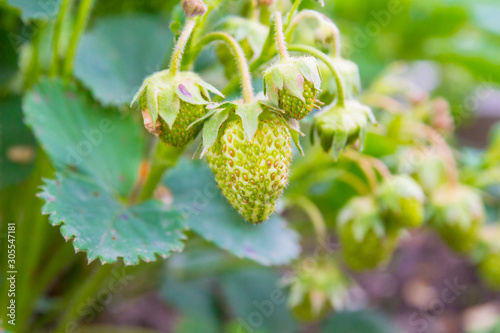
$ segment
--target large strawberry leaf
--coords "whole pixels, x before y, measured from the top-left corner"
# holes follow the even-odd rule
[[[271,217],[268,221],[256,226],[246,221],[234,210],[223,196],[217,186],[212,172],[204,162],[192,162],[181,159],[176,168],[167,173],[165,182],[174,196],[174,203],[185,215],[190,228],[204,238],[239,257],[251,259],[264,265],[275,265],[286,264],[298,256],[300,249],[298,242],[298,236],[296,232],[287,228],[285,220],[276,214]]]
[[[137,178],[139,166],[145,152],[145,139],[140,130],[140,125],[132,117],[121,114],[115,110],[104,110],[95,103],[73,83],[67,83],[59,79],[44,79],[25,97],[23,106],[26,123],[32,127],[35,135],[52,160],[55,167],[61,170],[68,167],[77,171],[91,176],[95,182],[102,186],[112,193],[126,197],[131,190]]]
[[[103,262],[113,262],[122,257],[126,264],[136,264],[141,259],[147,261],[155,260],[156,254],[166,257],[171,251],[182,249],[182,232],[185,228],[184,219],[177,209],[168,210],[158,201],[151,200],[138,205],[128,205],[128,199],[136,182],[140,164],[146,149],[139,121],[132,117],[123,115],[115,110],[104,110],[93,102],[90,97],[75,84],[56,79],[44,79],[25,96],[23,107],[26,122],[31,126],[36,137],[59,171],[56,180],[48,180],[40,195],[46,202],[42,210],[49,215],[52,225],[61,225],[61,233],[67,239],[72,239],[76,251],[87,251],[89,261],[99,257]]]
[[[156,254],[166,257],[173,251],[179,251],[184,247],[182,242],[184,225],[183,218],[179,211],[165,209],[159,201],[149,200],[139,205],[129,206],[121,203],[87,177],[70,172],[66,175],[58,174],[55,180],[48,180],[39,196],[47,202],[42,209],[43,214],[50,214],[50,220],[53,225],[61,225],[61,232],[65,239],[72,239],[76,251],[86,250],[89,262],[99,257],[103,263],[117,261],[120,256],[126,264],[137,264],[140,258],[147,262],[155,260]]]
[[[145,77],[160,69],[172,48],[173,38],[166,21],[157,16],[140,14],[131,14],[99,18],[94,27],[83,36],[80,44],[75,62],[75,75],[85,83],[92,91],[95,97],[105,104],[114,105],[129,104]]]
[[[61,0],[42,1],[30,0],[7,0],[7,4],[20,10],[22,19],[26,21],[32,19],[40,19],[47,20],[55,18],[59,10]]]

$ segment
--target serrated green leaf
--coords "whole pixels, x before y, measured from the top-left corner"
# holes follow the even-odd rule
[[[299,255],[300,251],[297,233],[287,228],[285,220],[274,214],[268,221],[256,226],[247,222],[234,210],[223,196],[216,183],[212,172],[206,164],[200,161],[192,162],[181,159],[176,168],[167,173],[165,183],[173,194],[175,205],[181,209],[186,215],[188,226],[199,235],[238,257],[251,259],[265,265],[280,265],[288,263]]]
[[[86,251],[89,261],[99,258],[103,263],[116,262],[121,256],[126,264],[137,264],[141,260],[148,262],[156,260],[156,254],[166,258],[173,251],[180,251],[183,247],[182,239],[184,238],[182,232],[185,228],[182,215],[178,210],[166,210],[159,201],[150,200],[134,206],[129,206],[119,202],[89,178],[71,172],[66,174],[57,174],[55,180],[48,180],[39,196],[47,202],[42,209],[43,214],[50,214],[50,222],[54,225],[61,225],[61,233],[67,240],[72,239],[76,251]]]
[[[124,197],[128,196],[136,181],[140,164],[146,149],[145,138],[141,131],[141,125],[132,118],[111,110],[103,110],[91,100],[87,94],[79,89],[75,83],[66,82],[60,79],[52,79],[44,78],[25,97],[23,103],[23,109],[25,116],[25,121],[33,130],[36,137],[53,162],[54,166],[60,170],[71,168],[92,177],[97,183],[107,189],[111,193]]]
[[[259,102],[248,104],[241,104],[236,107],[235,112],[241,119],[242,121],[243,128],[248,140],[252,141],[255,134],[258,128],[258,117],[263,111],[261,107]]]
[[[7,0],[7,4],[20,10],[21,10],[21,16],[24,21],[27,21],[33,19],[40,19],[49,20],[55,18],[59,10],[61,0],[54,0],[49,2],[28,0]]]
[[[221,126],[228,117],[229,113],[229,109],[224,109],[219,112],[215,113],[204,125],[203,130],[203,149],[201,155],[202,157],[206,153],[215,142],[218,136],[219,130]]]
[[[159,16],[142,14],[121,14],[121,15],[102,17],[97,18],[92,28],[83,35],[78,50],[75,60],[75,76],[81,80],[92,92],[95,97],[105,105],[120,105],[130,103],[134,93],[144,79],[146,77],[154,72],[164,63],[172,49],[173,38],[168,26],[168,22]]]

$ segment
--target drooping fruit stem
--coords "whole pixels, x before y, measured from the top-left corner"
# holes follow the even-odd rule
[[[51,65],[49,71],[49,75],[53,75],[57,74],[59,65],[59,45],[62,27],[64,21],[67,13],[71,8],[73,4],[73,0],[62,0],[59,12],[54,28],[53,39],[52,52],[52,56]]]
[[[288,50],[287,49],[283,30],[283,26],[281,13],[277,10],[275,13],[275,20],[276,40],[277,48],[280,55],[281,60],[285,60],[285,59],[289,58]]]
[[[194,28],[196,23],[195,19],[191,18],[188,19],[180,36],[178,39],[173,52],[169,68],[169,73],[172,77],[176,74],[180,67],[184,50]]]
[[[248,64],[246,60],[245,55],[241,47],[238,43],[233,37],[226,33],[220,32],[214,32],[208,34],[202,38],[199,45],[205,45],[213,41],[221,41],[225,42],[230,49],[237,63],[239,69],[241,80],[241,84],[243,99],[244,103],[250,103],[254,101],[254,95],[251,76]]]
[[[289,51],[294,51],[306,53],[311,55],[319,59],[325,63],[329,68],[333,74],[337,85],[338,95],[337,105],[344,107],[346,98],[345,94],[345,90],[343,80],[336,66],[332,61],[331,58],[322,52],[312,47],[304,45],[299,45],[293,44],[288,47]]]
[[[73,67],[75,55],[79,40],[82,34],[85,29],[88,18],[90,15],[91,10],[94,0],[82,0],[79,5],[77,14],[73,28],[72,34],[69,43],[65,59],[64,66],[64,76],[71,76],[73,71]]]

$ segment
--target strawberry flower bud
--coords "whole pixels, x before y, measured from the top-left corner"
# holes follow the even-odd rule
[[[186,17],[190,17],[201,16],[205,14],[207,10],[207,7],[202,0],[182,0],[181,5]]]
[[[289,117],[300,120],[307,116],[313,109],[319,107],[316,97],[321,87],[321,77],[318,64],[314,57],[291,57],[280,61],[269,68],[264,73],[264,84],[265,92],[270,101],[284,111]]]
[[[290,41],[293,44],[309,45],[325,53],[329,53],[331,51],[338,54],[340,51],[340,33],[337,27],[330,18],[323,14],[313,10],[302,10],[292,20],[291,24],[293,31]]]
[[[351,144],[355,142],[359,139],[361,149],[363,149],[364,142],[366,135],[368,124],[376,122],[371,109],[355,100],[347,100],[344,107],[340,106],[333,106],[316,115],[315,114],[313,127],[311,130],[311,136],[314,141],[314,132],[317,132],[323,149],[328,153],[333,148],[333,154],[336,159],[347,144]]]
[[[341,210],[338,215],[337,224],[343,255],[346,262],[351,268],[356,270],[369,269],[373,268],[389,258],[397,243],[398,234],[386,229],[379,213],[377,205],[373,197],[369,196],[363,197],[356,197],[350,200]]]
[[[144,123],[147,130],[160,137],[162,141],[171,146],[180,147],[184,146],[193,139],[201,129],[202,124],[190,127],[189,125],[205,115],[207,111],[205,106],[210,102],[209,91],[222,95],[216,88],[205,82],[195,74],[190,72],[180,72],[173,76],[167,70],[155,73],[146,79],[134,97],[132,104],[136,101],[138,101],[143,113]]]
[[[470,251],[476,245],[478,238],[478,233],[485,220],[485,213],[483,203],[480,196],[471,188],[463,185],[454,186],[446,185],[435,190],[430,197],[431,208],[432,214],[431,213],[430,223],[438,232],[446,243],[453,249],[458,252],[463,253]]]
[[[393,228],[404,227],[416,227],[422,224],[424,217],[424,205],[425,196],[423,191],[419,185],[410,177],[403,175],[398,175],[385,180],[378,190],[378,201],[382,216],[388,225]]]

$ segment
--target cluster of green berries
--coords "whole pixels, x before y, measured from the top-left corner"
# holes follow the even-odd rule
[[[343,246],[342,250],[346,263],[354,270],[372,269],[389,259],[397,244],[398,239],[405,229],[416,227],[422,224],[424,217],[424,193],[417,183],[407,176],[394,176],[385,180],[375,194],[352,198],[339,213],[337,223],[340,240]]]

